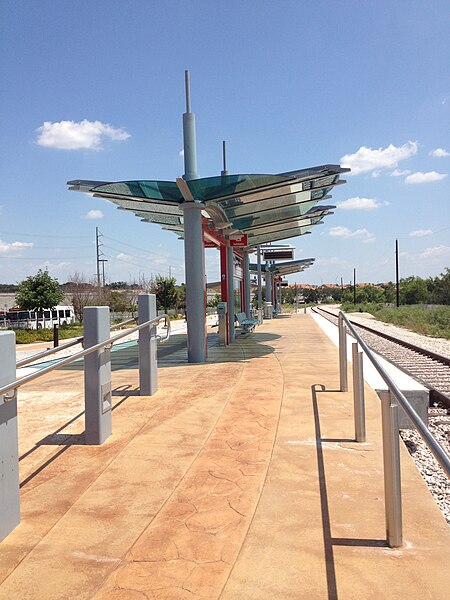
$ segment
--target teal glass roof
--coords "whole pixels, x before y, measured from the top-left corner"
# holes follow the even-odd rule
[[[268,264],[262,263],[261,268],[262,272],[270,271],[273,274],[277,276],[283,276],[295,273],[300,272],[311,266],[315,260],[314,258],[309,258],[305,259],[300,259],[291,261],[283,262],[272,264]],[[256,263],[249,263],[250,271],[257,271],[258,269]]]
[[[317,207],[316,203],[328,198],[332,188],[345,182],[340,179],[340,175],[348,170],[336,165],[325,165],[317,167],[278,174],[238,174],[197,179],[185,182],[194,200],[204,203],[203,216],[219,229],[235,234],[240,232],[248,235],[249,246],[285,239],[308,233],[313,226],[322,223],[321,219],[330,214],[331,206]],[[68,181],[71,190],[87,192],[115,203],[120,209],[131,211],[144,221],[156,224],[173,231],[178,235],[183,235],[183,213],[182,204],[191,198],[185,199],[177,182],[140,180],[136,181],[110,182],[83,180]]]

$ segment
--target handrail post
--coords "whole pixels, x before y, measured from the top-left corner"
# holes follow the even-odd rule
[[[339,360],[340,382],[340,392],[347,392],[348,390],[347,360],[347,339],[346,335],[347,331],[343,319],[342,315],[340,312],[338,321],[339,337]]]
[[[354,411],[355,435],[355,440],[358,442],[366,442],[365,412],[364,385],[363,368],[363,353],[358,351],[358,343],[352,343],[352,363],[353,385]]]
[[[1,467],[0,474],[0,542],[20,524],[20,504],[19,481],[17,400],[15,392],[0,396],[0,463]],[[2,356],[2,365],[0,371],[0,388],[16,381],[16,345],[14,332],[8,331],[0,333],[0,356]]]
[[[112,413],[111,366],[110,349],[106,347],[91,353],[84,357],[85,413],[85,439],[87,445],[100,445],[112,434]],[[110,317],[108,305],[99,307],[85,307],[83,320],[84,326],[84,348],[87,349],[110,338]]]
[[[151,396],[158,390],[157,352],[156,325],[139,329],[139,339],[138,343],[139,353],[139,374],[140,396]],[[142,324],[157,317],[156,298],[155,294],[140,294],[138,297],[138,325]]]
[[[378,392],[381,401],[382,419],[383,455],[384,473],[385,503],[386,534],[388,545],[393,548],[402,546],[402,512],[401,489],[400,458],[398,418],[398,406],[394,397],[389,390],[385,391],[383,390]]]

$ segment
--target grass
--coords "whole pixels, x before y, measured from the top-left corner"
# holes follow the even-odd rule
[[[409,330],[416,333],[429,336],[450,339],[450,306],[437,306],[417,305],[396,307],[379,304],[365,304],[355,305],[347,303],[342,306],[343,312],[367,312],[373,315],[377,319],[386,323],[390,323]]]
[[[53,342],[53,329],[30,330],[23,329],[14,330],[16,334],[16,344],[27,344],[39,341],[44,341]],[[74,325],[59,326],[59,338],[60,340],[82,336],[83,334],[83,326],[79,324]]]

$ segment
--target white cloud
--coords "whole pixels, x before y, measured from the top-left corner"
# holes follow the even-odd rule
[[[447,177],[447,174],[439,173],[435,171],[431,171],[429,172],[416,172],[409,175],[405,178],[404,182],[407,184],[416,184],[427,183],[441,180]]]
[[[361,240],[365,243],[372,242],[375,240],[375,236],[371,233],[365,228],[353,231],[346,227],[342,226],[337,226],[329,229],[328,234],[333,237],[341,237],[345,239],[355,238]]]
[[[408,234],[410,238],[411,237],[421,237],[426,236],[433,233],[433,231],[429,229],[425,229],[427,230],[416,230],[412,231]]]
[[[342,259],[338,257],[333,257],[329,258],[320,258],[316,259],[315,264],[315,266],[321,266],[340,265],[347,265],[348,263],[347,261]]]
[[[390,175],[395,177],[406,176],[410,174],[412,172],[409,170],[405,170],[395,169],[394,171],[390,173]]]
[[[36,130],[38,133],[37,144],[45,147],[68,150],[89,149],[97,149],[101,148],[101,143],[104,138],[108,138],[114,141],[123,141],[129,138],[130,134],[123,129],[113,127],[112,125],[103,123],[99,121],[89,121],[85,119],[80,122],[68,121],[52,122],[48,121]]]
[[[81,218],[88,219],[100,219],[104,217],[104,215],[102,211],[100,210],[91,210],[83,217]]]
[[[132,263],[135,259],[135,257],[128,255],[124,253],[121,253],[117,254],[116,258],[121,261],[131,262]]]
[[[351,168],[351,174],[356,175],[367,172],[396,167],[400,161],[405,160],[417,154],[418,145],[417,142],[408,141],[407,143],[399,147],[392,144],[385,148],[374,149],[364,146],[360,147],[355,153],[342,156],[340,162],[342,166]]]
[[[184,149],[183,149],[179,151],[179,155],[180,157],[184,157]]]
[[[18,241],[10,243],[0,240],[0,255],[7,256],[16,256],[21,255],[23,250],[32,248],[34,244],[26,242],[20,242]]]
[[[442,148],[438,148],[431,151],[430,151],[429,155],[435,157],[439,158],[442,157],[446,157],[450,156],[450,152]]]
[[[424,259],[428,259],[438,257],[450,256],[450,247],[448,246],[440,245],[440,246],[428,248],[423,251],[419,256]]]
[[[372,210],[380,207],[388,203],[377,201],[376,199],[356,197],[353,197],[343,201],[335,203],[338,208],[348,210]]]

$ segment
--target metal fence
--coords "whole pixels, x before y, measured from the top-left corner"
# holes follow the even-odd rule
[[[357,333],[345,314],[340,311],[339,316],[339,347],[340,391],[348,391],[347,372],[347,343],[346,339],[347,329],[358,343],[353,344],[353,380],[355,435],[356,441],[365,441],[364,396],[364,383],[362,365],[362,354],[357,350],[359,345],[382,378],[386,385],[387,390],[378,393],[381,401],[382,415],[382,430],[386,526],[387,540],[390,547],[398,547],[402,545],[403,536],[399,438],[398,407],[402,408],[413,425],[448,477],[450,477],[450,459],[402,392],[377,359],[372,351]]]

